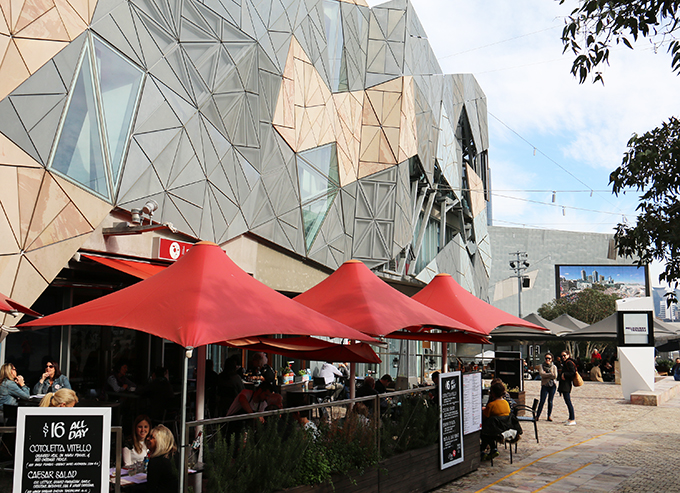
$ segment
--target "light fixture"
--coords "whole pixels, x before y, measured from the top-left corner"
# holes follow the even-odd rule
[[[150,217],[152,217],[154,213],[154,212],[158,210],[158,204],[155,200],[151,199],[144,204],[144,205],[142,209],[142,213],[146,214]]]
[[[393,368],[398,368],[399,363],[399,359],[398,357],[394,357],[392,361],[392,364]]]

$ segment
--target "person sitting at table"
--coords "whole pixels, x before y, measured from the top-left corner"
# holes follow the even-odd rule
[[[141,392],[141,397],[145,399],[148,404],[148,413],[151,418],[156,421],[162,421],[167,410],[174,410],[173,404],[174,398],[174,391],[168,379],[169,374],[166,368],[159,365],[152,374],[152,379],[148,386]]]
[[[392,384],[393,380],[390,374],[384,374],[375,384],[375,389],[378,393],[382,394],[387,392],[387,388]]]
[[[217,401],[218,405],[218,416],[225,416],[230,407],[238,395],[244,388],[244,384],[242,379],[238,372],[238,366],[236,361],[232,356],[225,360],[224,370],[219,374],[218,383]]]
[[[42,394],[46,394],[49,392],[55,392],[62,388],[71,389],[71,385],[67,377],[61,373],[58,363],[52,359],[48,359],[45,366],[45,370],[40,379],[33,387],[33,394],[39,395]]]
[[[600,362],[599,360],[595,360],[592,367],[590,371],[590,380],[592,381],[603,382],[603,379],[602,374],[600,368]]]
[[[30,389],[25,384],[23,376],[17,374],[16,368],[13,364],[8,362],[0,367],[0,411],[5,404],[14,406],[18,406],[18,399],[29,399],[30,395]]]
[[[133,434],[126,441],[122,451],[123,467],[129,467],[136,463],[143,461],[146,456],[147,458],[148,450],[146,440],[151,428],[151,421],[149,417],[145,415],[139,415],[135,420],[133,424]]]
[[[113,373],[108,377],[107,382],[110,388],[115,392],[123,392],[128,391],[133,392],[136,388],[136,384],[127,378],[128,366],[124,360],[119,360],[113,368]]]
[[[79,401],[74,390],[63,388],[54,392],[50,392],[45,395],[40,402],[39,407],[74,407]]]
[[[364,378],[362,386],[358,389],[357,389],[355,394],[357,398],[360,397],[364,397],[375,396],[379,394],[375,388],[375,381],[373,377],[368,376]]]
[[[488,419],[494,416],[508,416],[511,412],[509,404],[503,397],[506,391],[504,384],[500,381],[491,385],[489,393],[489,403],[483,408],[482,415],[483,424],[482,425],[483,431],[485,428],[485,424]],[[482,452],[482,461],[493,459],[499,455],[493,434],[488,434],[482,433],[481,438],[480,452]],[[484,453],[488,446],[490,453]]]
[[[179,487],[176,464],[173,464],[172,458],[177,451],[177,447],[171,431],[163,425],[158,425],[149,432],[147,439],[147,443],[149,451],[149,460],[147,468],[147,490],[149,493],[164,492],[172,492],[177,491]]]
[[[492,385],[500,383],[503,387],[504,391],[503,396],[502,396],[504,400],[506,400],[509,405],[511,410],[515,407],[517,403],[512,398],[507,390],[505,385],[503,381],[501,379],[496,377],[491,380],[491,387]]]
[[[325,388],[332,391],[331,400],[336,400],[342,392],[344,386],[340,383],[335,382],[335,377],[343,377],[343,375],[338,368],[334,366],[331,362],[325,362],[322,366],[319,372],[319,377],[324,378],[325,384]]]
[[[232,404],[227,412],[227,416],[256,413],[264,411],[268,405],[267,399],[270,397],[274,390],[273,385],[268,382],[264,381],[253,390],[247,389],[242,390]]]
[[[276,377],[273,369],[268,364],[268,359],[266,353],[262,352],[255,352],[251,358],[249,373],[254,376],[259,377],[263,380],[273,385]]]

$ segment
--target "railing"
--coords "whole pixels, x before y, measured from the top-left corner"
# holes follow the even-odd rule
[[[347,413],[356,403],[364,403],[368,406],[372,401],[373,416],[378,418],[371,420],[375,428],[376,445],[378,453],[380,453],[380,403],[382,399],[388,399],[395,400],[395,398],[428,392],[435,388],[431,386],[413,389],[386,393],[373,396],[341,400],[255,413],[225,417],[188,421],[184,430],[184,443],[191,448],[192,440],[192,429],[198,429],[194,436],[205,427],[213,428],[237,421],[258,419],[273,416],[280,416],[294,413],[318,410],[320,414],[324,408],[330,408],[326,415],[333,419],[333,408],[344,407]],[[188,474],[190,453],[186,453],[185,457],[184,470],[184,484],[180,485],[180,491],[185,493],[189,490],[187,480]],[[203,433],[204,443],[208,443],[210,438],[205,438],[207,434]]]

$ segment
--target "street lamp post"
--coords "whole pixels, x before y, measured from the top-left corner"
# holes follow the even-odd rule
[[[515,277],[517,277],[518,285],[518,317],[522,319],[522,314],[521,299],[523,283],[524,278],[523,274],[530,265],[526,259],[528,258],[528,253],[518,251],[510,254],[513,258],[509,262],[509,266],[515,273]]]

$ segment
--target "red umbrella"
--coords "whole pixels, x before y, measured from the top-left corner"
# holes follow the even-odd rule
[[[347,345],[334,343],[310,337],[272,338],[260,337],[226,341],[220,344],[232,347],[254,351],[270,352],[292,358],[315,361],[338,361],[376,364],[382,362],[367,343],[359,343]]]
[[[232,339],[270,334],[315,335],[371,341],[370,337],[307,308],[266,286],[249,275],[232,262],[218,245],[208,242],[199,242],[174,264],[143,281],[103,297],[21,325],[34,328],[61,325],[100,325],[121,327],[139,330],[173,341],[184,347],[191,348]]]
[[[8,297],[0,293],[0,311],[6,313],[10,314],[14,314],[18,312],[35,317],[42,317],[42,315],[22,305]]]
[[[478,298],[464,289],[448,274],[438,274],[428,285],[411,298],[439,312],[477,329],[477,331],[487,335],[497,327],[505,325],[520,326],[545,331],[546,329],[498,309]]]
[[[432,328],[467,332],[480,335],[481,331],[426,307],[393,288],[380,279],[361,262],[356,260],[351,260],[346,262],[326,279],[293,299],[298,302],[334,319],[371,336],[389,336],[396,332],[406,328],[412,334],[414,339],[420,339],[420,331]]]

